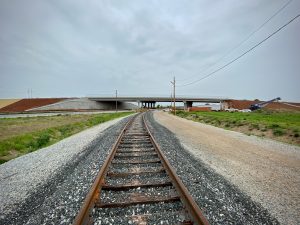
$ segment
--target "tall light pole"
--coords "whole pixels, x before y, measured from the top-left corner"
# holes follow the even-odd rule
[[[116,113],[118,111],[118,107],[117,100],[118,94],[116,89],[115,93],[116,97]]]
[[[175,88],[176,84],[175,77],[174,75],[173,82],[171,80],[171,82],[173,85],[173,93],[174,107],[174,115],[176,115],[176,108],[175,104],[176,100],[175,93]]]

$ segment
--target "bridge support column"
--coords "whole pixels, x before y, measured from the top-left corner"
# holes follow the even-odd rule
[[[225,110],[224,101],[220,101],[220,109],[221,111]]]
[[[187,111],[189,107],[192,107],[193,103],[192,101],[185,101],[184,104],[184,110]]]

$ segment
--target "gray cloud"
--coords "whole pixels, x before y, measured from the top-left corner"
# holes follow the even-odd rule
[[[179,84],[198,79],[205,74],[204,69],[208,72],[225,63],[254,44],[261,40],[296,14],[300,5],[299,1],[293,1],[288,7],[248,41],[213,68],[207,68],[260,25],[287,1],[281,0],[268,1],[258,0],[240,1],[236,0],[220,1],[93,1],[76,1],[72,0],[56,1],[52,0],[44,1],[29,0],[25,1],[5,0],[0,2],[0,97],[25,97],[27,88],[32,88],[36,97],[57,96],[83,96],[93,94],[112,94],[116,88],[122,95],[170,95],[170,81],[175,74]],[[280,96],[284,99],[299,101],[300,95],[297,85],[300,81],[299,70],[299,20],[295,22],[262,46],[227,68],[219,72],[214,76],[193,85],[183,88],[178,87],[178,93],[182,95],[219,96],[242,98],[259,98],[263,99]]]

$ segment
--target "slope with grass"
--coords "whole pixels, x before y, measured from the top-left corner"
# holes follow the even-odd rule
[[[249,113],[235,112],[189,112],[179,111],[177,114],[178,116],[189,119],[195,121],[205,123],[219,127],[245,133],[249,135],[254,135],[271,138],[280,141],[297,145],[300,145],[300,140],[299,136],[300,130],[300,113],[296,112],[295,113],[289,112],[281,112],[259,111]]]
[[[123,112],[119,113],[111,113],[87,115],[66,115],[62,116],[40,117],[18,118],[14,118],[0,119],[0,163],[3,163],[17,157],[34,151],[40,148],[48,146],[76,133],[93,126],[113,119],[129,115],[133,112]]]

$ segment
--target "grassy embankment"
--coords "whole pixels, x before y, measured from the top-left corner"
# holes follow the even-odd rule
[[[254,135],[271,138],[277,140],[291,144],[300,145],[300,140],[299,136],[300,130],[300,113],[296,112],[280,112],[258,111],[249,113],[235,112],[188,112],[180,111],[176,114],[181,117],[227,129],[236,131],[244,133],[250,135]]]
[[[131,114],[133,112],[122,112],[120,113],[110,113],[87,115],[67,115],[43,117],[12,118],[0,119],[0,164],[22,155],[32,152],[43,147],[48,146],[83,130],[98,124],[117,118]]]

